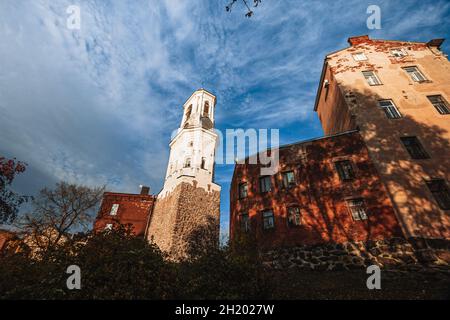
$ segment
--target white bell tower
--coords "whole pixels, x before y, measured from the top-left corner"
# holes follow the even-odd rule
[[[215,150],[217,142],[217,135],[214,131],[214,114],[216,103],[216,97],[209,92],[203,89],[199,89],[192,94],[183,105],[183,117],[180,126],[170,144],[170,155],[163,189],[160,195],[163,197],[174,189],[179,184],[183,182],[191,182],[195,181],[197,186],[208,191],[220,191],[220,187],[214,183],[214,166]]]
[[[148,224],[147,239],[155,242],[162,251],[167,252],[171,259],[178,260],[188,258],[194,248],[219,245],[220,201],[220,186],[214,183],[214,166],[215,150],[218,137],[214,130],[214,114],[216,103],[216,99],[214,95],[203,89],[199,89],[192,94],[183,106],[183,116],[180,126],[170,144],[170,155],[163,189],[158,195],[155,205]]]

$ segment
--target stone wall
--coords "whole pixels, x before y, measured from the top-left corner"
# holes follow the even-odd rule
[[[169,254],[169,257],[174,260],[178,260],[186,258],[192,254],[193,250],[203,250],[210,246],[217,246],[219,242],[220,193],[216,191],[208,191],[202,188],[197,187],[194,180],[194,184],[186,183],[181,183],[170,193],[166,196],[157,199],[154,211],[150,221],[148,233],[148,239],[152,239],[159,246],[161,250]]]
[[[339,244],[335,243],[311,246],[298,246],[267,251],[261,255],[265,265],[271,268],[277,269],[298,268],[308,270],[317,270],[321,271],[330,270],[347,270],[357,268],[363,268],[369,265],[375,264],[387,268],[410,268],[428,266],[435,266],[446,269],[450,272],[450,241],[442,240],[436,240],[412,239],[408,241],[402,238],[393,238],[384,240],[364,242],[360,241],[343,243]]]

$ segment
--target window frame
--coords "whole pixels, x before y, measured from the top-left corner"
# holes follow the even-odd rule
[[[354,61],[358,62],[363,61],[367,61],[368,59],[365,53],[363,52],[358,52],[353,54],[352,55],[352,56],[354,60]],[[364,59],[360,59],[358,58],[357,60],[357,56],[358,56],[361,55],[365,58]]]
[[[296,186],[296,179],[294,170],[288,170],[281,172],[282,184],[283,189],[289,189]],[[288,182],[287,177],[288,174],[292,174],[292,181]]]
[[[271,176],[267,175],[265,176],[259,177],[259,187],[260,193],[267,193],[271,191],[272,189],[272,185]],[[266,189],[266,188],[262,188],[262,181],[266,180],[266,178],[268,182],[269,180],[269,186],[267,190]],[[266,185],[264,186],[266,187]]]
[[[410,155],[411,159],[418,160],[430,159],[430,155],[429,154],[417,136],[407,136],[403,137],[399,137],[404,147],[409,155]],[[415,142],[413,144],[409,143],[411,142]],[[413,146],[410,149],[409,146]],[[404,143],[407,142],[407,144]]]
[[[448,184],[446,180],[441,178],[434,178],[430,180],[425,181],[427,182],[426,183],[428,190],[431,194],[432,195],[435,202],[436,202],[440,209],[445,210],[450,210],[450,192]],[[443,190],[438,191],[434,191],[432,190],[433,186],[431,184],[433,183],[441,183],[441,187],[443,187]]]
[[[250,224],[250,220],[249,213],[247,212],[240,212],[239,215],[239,224],[240,230],[246,233],[250,232],[251,231]],[[246,219],[244,220],[243,217],[246,217]],[[245,227],[244,225],[244,221],[245,221]]]
[[[428,81],[427,77],[421,71],[417,66],[408,66],[406,67],[402,67],[403,70],[407,73],[411,80],[415,82],[420,83]],[[414,79],[413,74],[418,74],[419,76],[418,78],[422,77],[422,80],[419,79],[417,80]],[[416,69],[412,72],[409,72],[408,69]]]
[[[447,101],[441,94],[436,94],[438,95],[431,95],[427,96],[427,98],[429,101],[438,112],[439,114],[444,115],[449,115],[450,113],[450,107]],[[432,100],[432,98],[437,98],[441,100],[435,104]],[[444,112],[441,112],[440,107],[441,109],[441,106]]]
[[[348,210],[350,214],[354,221],[361,221],[368,220],[368,216],[367,209],[364,199],[365,198],[360,197],[358,198],[352,198],[346,199],[347,205]],[[359,200],[359,204],[355,205],[354,202],[355,202]],[[358,209],[358,211],[353,211],[353,207]]]
[[[118,210],[120,206],[120,204],[114,203],[111,208],[109,214],[111,216],[117,216]]]
[[[378,104],[379,108],[381,108],[385,114],[387,118],[391,120],[395,120],[403,118],[403,116],[396,105],[392,99],[380,99],[382,100],[378,100]],[[390,102],[390,106],[384,106],[381,104],[385,102]],[[396,112],[392,112],[393,109]]]
[[[300,208],[297,206],[288,206],[287,209],[287,223],[289,227],[298,227],[302,225],[302,218]],[[296,216],[294,219],[291,219],[291,210],[296,210],[297,212],[293,214]],[[290,221],[295,221],[298,223],[293,223]]]
[[[266,231],[275,229],[275,218],[274,214],[273,209],[266,209],[261,211],[262,221],[263,230]],[[270,227],[266,227],[266,221],[267,219],[271,219],[272,222]],[[267,213],[269,213],[272,215],[268,216],[264,215]]]
[[[242,182],[238,184],[238,199],[244,199],[248,197],[248,182]],[[245,196],[242,196],[241,191],[241,187],[242,187],[245,186]]]
[[[344,182],[354,180],[356,177],[355,169],[352,160],[348,159],[341,159],[334,161],[334,163],[335,169],[338,174],[340,180]],[[350,168],[350,173],[348,178],[346,175],[346,171],[344,167],[345,166],[347,166],[347,169]]]
[[[391,55],[395,57],[396,58],[402,58],[408,56],[408,54],[404,48],[394,48],[390,49],[390,51]],[[401,55],[397,55],[396,52],[399,52],[400,54]]]
[[[372,70],[365,70],[367,71],[362,71],[362,73],[367,83],[371,86],[383,85],[382,84],[382,83],[378,76],[376,72]],[[376,82],[377,83],[373,83],[375,84],[370,83],[369,79],[373,79],[371,78],[375,78]],[[370,73],[373,75],[368,77],[367,74]]]

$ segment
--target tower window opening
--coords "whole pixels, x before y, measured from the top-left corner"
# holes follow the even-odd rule
[[[190,105],[189,106],[186,111],[185,123],[187,123],[191,115],[192,111],[192,104]]]
[[[206,159],[203,157],[201,161],[201,169],[206,169]]]
[[[191,167],[191,159],[189,158],[187,158],[184,165],[185,168]]]
[[[207,100],[204,105],[203,113],[203,117],[209,117],[209,103]]]

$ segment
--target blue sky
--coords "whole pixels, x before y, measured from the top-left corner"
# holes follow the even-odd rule
[[[320,124],[313,110],[314,99],[325,54],[346,47],[348,36],[368,34],[373,38],[425,41],[447,36],[450,29],[450,3],[446,1],[288,1],[264,0],[250,19],[244,17],[245,9],[239,2],[230,14],[223,9],[229,0],[153,0],[149,1],[1,0],[0,8],[0,154],[26,161],[29,165],[28,171],[17,179],[15,187],[19,192],[32,194],[41,188],[61,180],[92,185],[106,184],[109,190],[137,193],[139,184],[147,184],[157,193],[162,185],[168,158],[170,134],[180,124],[182,104],[194,90],[203,87],[217,95],[216,126],[224,132],[226,128],[280,128],[280,144],[289,143],[322,135]],[[218,165],[216,175],[217,182],[222,185],[221,225],[225,234],[228,227],[229,187],[233,165]],[[371,3],[381,7],[382,30],[368,30],[366,26],[366,9]],[[79,5],[81,9],[81,30],[69,30],[66,26],[68,5]],[[443,51],[449,52],[450,42],[444,42]]]

